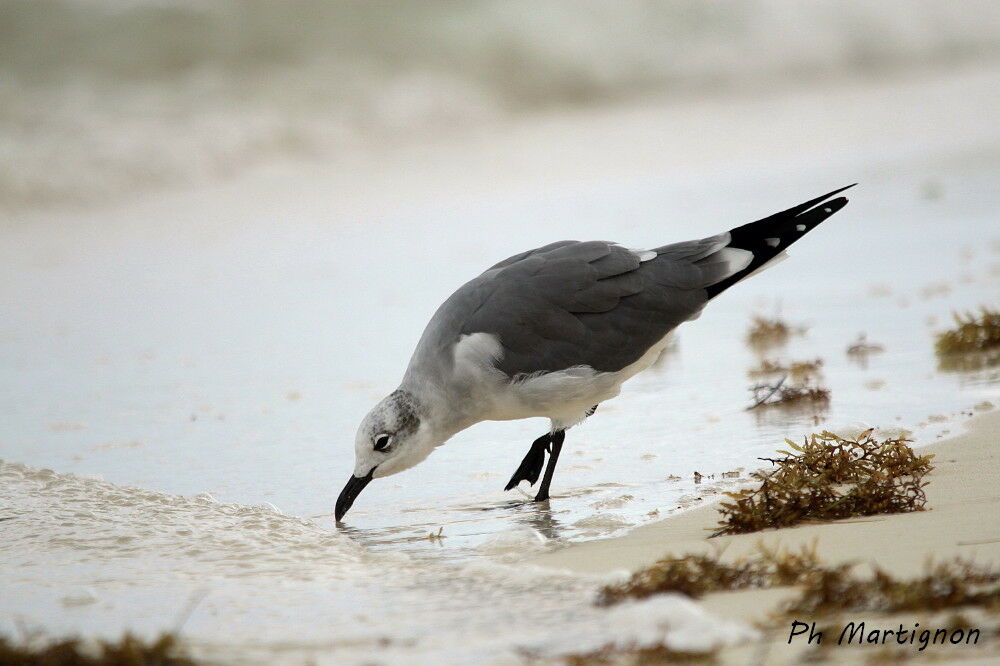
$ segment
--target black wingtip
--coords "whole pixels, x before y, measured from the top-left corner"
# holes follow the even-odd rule
[[[823,202],[803,212],[798,213],[793,219],[797,224],[805,225],[805,229],[801,231],[796,231],[793,236],[787,243],[791,244],[813,229],[821,223],[845,207],[849,201],[846,197],[838,197]]]
[[[831,215],[846,206],[849,201],[849,199],[845,197],[838,197],[838,198],[830,200],[824,203],[824,207],[831,209],[828,215]]]
[[[750,251],[753,255],[751,262],[745,269],[705,288],[709,298],[713,298],[758,269],[814,228],[847,205],[848,201],[846,197],[831,198],[857,185],[853,183],[768,217],[731,229],[729,246]]]
[[[822,203],[828,199],[857,185],[859,183],[854,183],[835,190],[783,211],[777,215],[790,215],[794,216]]]

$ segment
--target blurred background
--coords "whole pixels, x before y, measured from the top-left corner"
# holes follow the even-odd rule
[[[400,3],[375,1],[263,0],[3,0],[0,4],[0,206],[7,211],[76,203],[99,203],[155,187],[229,177],[273,160],[338,158],[348,152],[404,142],[425,141],[463,127],[501,123],[562,109],[626,103],[650,97],[665,103],[692,98],[725,96],[733,100],[797,86],[820,86],[848,79],[885,80],[920,72],[993,61],[1000,55],[1000,9],[994,1],[846,0],[839,2],[654,0],[528,2],[516,0]]]

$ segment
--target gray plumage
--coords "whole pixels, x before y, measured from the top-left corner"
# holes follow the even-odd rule
[[[781,212],[710,237],[643,250],[631,249],[606,241],[561,241],[523,252],[498,263],[459,288],[435,312],[416,347],[400,387],[372,409],[357,431],[354,475],[338,499],[336,513],[338,521],[370,480],[411,468],[456,433],[482,420],[506,420],[542,416],[550,418],[551,432],[535,440],[506,487],[538,480],[546,453],[550,455],[536,500],[545,500],[567,429],[592,415],[597,404],[615,397],[626,380],[653,364],[674,328],[698,315],[712,298],[783,256],[786,248],[848,203],[846,198],[829,199],[843,188]]]
[[[604,241],[563,241],[505,260],[460,288],[438,312],[455,320],[457,335],[485,332],[498,336],[504,355],[496,361],[496,367],[510,377],[539,372],[551,372],[583,364],[599,371],[617,371],[632,363],[673,328],[698,313],[708,299],[703,287],[722,278],[723,263],[704,258],[706,251],[726,245],[723,236],[662,247],[655,258],[642,263],[635,251]]]
[[[618,371],[634,362],[675,327],[697,316],[710,298],[783,252],[788,246],[846,204],[844,197],[826,203],[823,208],[811,208],[841,189],[798,206],[719,235],[657,247],[653,259],[641,261],[639,252],[605,241],[559,241],[506,258],[458,289],[436,312],[417,348],[417,355],[424,349],[480,331],[497,336],[504,352],[494,365],[509,377],[558,370],[584,365],[602,372]],[[752,252],[749,265],[733,274],[729,256],[719,251],[728,247]],[[760,241],[771,234],[784,242],[772,247]]]

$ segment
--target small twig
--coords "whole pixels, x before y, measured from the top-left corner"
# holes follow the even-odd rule
[[[748,411],[754,409],[762,405],[774,395],[781,387],[787,378],[788,374],[784,374],[781,378],[762,399],[758,399],[755,403],[746,410]]]

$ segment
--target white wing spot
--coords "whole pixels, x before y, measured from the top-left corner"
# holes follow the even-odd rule
[[[825,213],[832,213],[832,209],[828,207],[826,207],[823,209]]]
[[[799,232],[802,232],[806,230],[806,225],[802,224],[797,224],[795,229]]]
[[[713,263],[720,261],[726,263],[726,278],[746,268],[751,262],[754,256],[752,252],[741,248],[725,247],[712,256]]]
[[[765,241],[766,244],[773,248],[779,246],[780,242],[779,238],[766,238]]]

